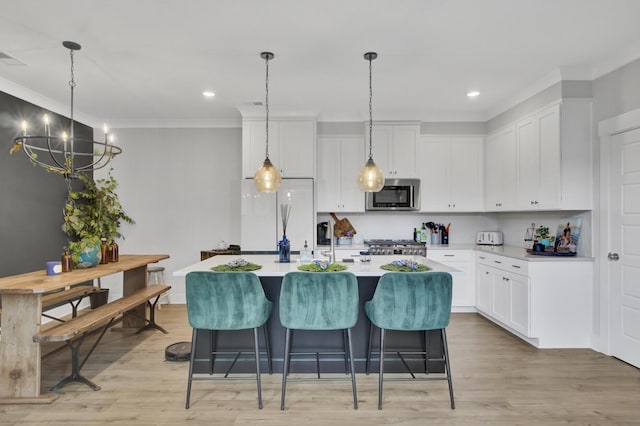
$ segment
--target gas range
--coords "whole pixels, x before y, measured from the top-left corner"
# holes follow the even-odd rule
[[[369,253],[372,255],[418,255],[426,257],[427,253],[426,245],[412,240],[373,239],[372,239],[370,240],[364,240],[364,244],[369,245]]]

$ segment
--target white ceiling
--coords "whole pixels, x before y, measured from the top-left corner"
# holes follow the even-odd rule
[[[84,46],[76,55],[76,116],[91,125],[109,121],[113,126],[150,125],[201,125],[239,122],[239,107],[265,99],[264,62],[258,54],[267,49],[277,55],[270,65],[270,105],[273,112],[316,113],[321,121],[359,121],[368,119],[368,63],[362,55],[374,50],[380,55],[373,63],[373,120],[485,121],[535,91],[561,79],[592,79],[640,56],[640,0],[169,0],[0,0],[0,50],[24,62],[25,66],[8,65],[0,61],[0,89],[68,114],[69,54],[60,42],[71,39]],[[471,101],[464,94],[472,88],[481,91],[480,97]],[[206,89],[215,91],[215,99],[204,99],[200,93]]]

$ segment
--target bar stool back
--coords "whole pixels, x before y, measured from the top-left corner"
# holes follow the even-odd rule
[[[351,328],[357,323],[359,308],[359,299],[357,279],[354,274],[347,272],[288,272],[283,278],[279,302],[279,314],[281,324],[286,328],[281,401],[281,410],[284,410],[287,380],[292,381],[315,381],[320,380],[327,381],[332,380],[336,381],[351,380],[354,403],[354,410],[358,407],[357,402],[356,383],[351,334]],[[293,329],[298,330],[346,330],[346,339],[344,351],[339,353],[349,359],[350,369],[350,378],[320,378],[320,371],[317,379],[308,379],[304,378],[288,379],[290,360],[291,355],[302,355],[306,353],[291,353],[291,334]],[[319,363],[319,353],[315,353],[317,365]]]
[[[155,267],[147,267],[147,285],[156,284],[166,284],[165,275],[165,267],[153,266]],[[169,292],[164,292],[160,297],[157,302],[158,310],[161,310],[162,300],[165,299],[167,304],[170,304]]]
[[[253,329],[257,387],[259,408],[262,409],[262,400],[260,370],[260,353],[258,339],[258,328],[262,327],[264,333],[268,363],[272,363],[268,336],[265,325],[273,309],[273,303],[267,299],[259,279],[253,272],[229,272],[196,271],[186,274],[186,294],[189,323],[193,328],[192,346],[185,408],[189,409],[189,404],[192,380],[251,380],[238,377],[228,378],[229,371],[222,377],[213,376],[212,363],[214,356],[222,352],[210,350],[207,359],[196,359],[198,330],[208,330],[212,331]],[[194,377],[194,362],[208,362],[212,369],[203,377]]]
[[[378,409],[382,410],[383,381],[446,380],[448,384],[451,404],[451,409],[455,408],[447,343],[445,329],[450,322],[452,294],[452,278],[450,274],[445,272],[391,272],[383,275],[380,279],[372,300],[365,302],[365,312],[371,323],[380,329],[379,389],[378,394]],[[392,378],[384,379],[385,330],[416,331],[440,330],[445,370],[445,377],[416,377],[412,374],[413,378]],[[371,355],[371,332],[367,361],[367,371]],[[424,357],[428,362],[428,353],[425,347]]]

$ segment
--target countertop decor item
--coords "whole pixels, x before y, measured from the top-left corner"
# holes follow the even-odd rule
[[[269,77],[269,60],[273,59],[275,55],[270,52],[263,52],[259,55],[265,60],[266,68],[265,87],[266,91],[265,102],[265,116],[266,138],[266,156],[264,161],[260,168],[256,172],[254,176],[254,185],[259,192],[276,192],[281,184],[281,176],[280,172],[271,162],[269,158],[269,87],[268,83]]]
[[[298,270],[302,271],[311,272],[337,272],[346,270],[347,268],[346,266],[335,263],[330,263],[327,261],[315,260],[311,263],[298,266]]]
[[[241,272],[254,271],[262,268],[262,266],[254,263],[249,262],[244,259],[240,258],[241,259],[236,259],[230,262],[212,267],[211,270],[218,272],[234,272],[232,271]]]
[[[391,263],[379,266],[381,269],[390,271],[399,272],[421,272],[428,271],[431,269],[425,265],[417,263],[418,262],[408,259],[402,259],[393,261]]]
[[[377,58],[377,53],[373,52],[368,52],[364,54],[364,58],[369,62],[369,143],[369,159],[359,173],[358,178],[358,184],[361,191],[368,192],[378,192],[383,188],[385,179],[383,171],[375,163],[372,156],[372,81],[372,61]]]
[[[40,166],[49,171],[61,174],[67,177],[74,177],[81,172],[88,172],[105,167],[111,159],[122,152],[121,148],[114,145],[112,139],[109,139],[107,125],[104,126],[104,141],[97,141],[74,136],[74,90],[76,86],[74,70],[74,52],[81,49],[81,45],[71,41],[63,41],[63,46],[69,50],[71,66],[71,78],[69,82],[70,90],[70,120],[68,130],[59,129],[60,136],[52,135],[52,128],[48,114],[44,114],[43,119],[44,132],[40,134],[29,134],[29,126],[26,121],[22,121],[22,135],[15,138],[10,153],[22,150],[32,163]],[[53,128],[58,133],[58,125]]]
[[[291,248],[290,240],[287,238],[286,233],[287,226],[292,207],[289,203],[280,205],[281,211],[281,216],[283,228],[283,235],[282,240],[278,241],[279,263],[290,263],[290,246]]]

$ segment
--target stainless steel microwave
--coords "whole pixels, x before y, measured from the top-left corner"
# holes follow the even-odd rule
[[[366,204],[366,210],[371,211],[400,210],[420,210],[420,179],[386,179],[382,190],[378,192],[367,192],[365,196]]]

